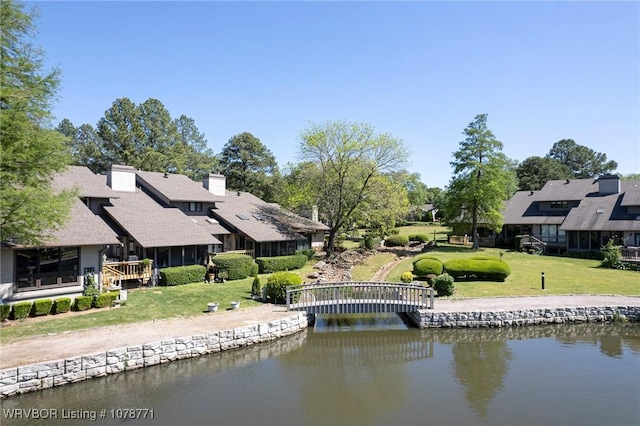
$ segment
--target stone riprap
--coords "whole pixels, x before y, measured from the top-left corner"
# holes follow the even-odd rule
[[[277,320],[249,325],[227,330],[170,339],[90,354],[0,370],[0,397],[6,397],[53,387],[154,365],[252,345],[270,341],[296,333],[308,327],[309,323],[306,313],[300,312]]]

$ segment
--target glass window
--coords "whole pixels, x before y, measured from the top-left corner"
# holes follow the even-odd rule
[[[79,259],[79,247],[64,248],[54,247],[52,248],[21,250],[16,250],[16,279],[15,279],[17,291],[76,284],[78,281]]]
[[[182,247],[171,247],[170,250],[171,261],[170,262],[170,266],[182,266]]]
[[[168,267],[169,265],[169,248],[167,247],[158,247],[157,249],[156,262],[155,260],[156,267],[161,268]]]
[[[185,246],[184,249],[184,264],[187,265],[192,265],[196,263],[196,253],[195,246]]]

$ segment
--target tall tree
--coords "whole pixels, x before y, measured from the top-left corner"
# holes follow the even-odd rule
[[[574,174],[568,167],[557,160],[549,157],[543,157],[533,156],[527,158],[517,167],[516,172],[518,179],[518,189],[523,190],[538,190],[542,188],[547,181],[573,178]]]
[[[300,159],[318,166],[319,172],[315,182],[318,206],[330,229],[327,250],[330,254],[335,249],[336,234],[347,224],[356,210],[363,205],[374,189],[375,178],[383,174],[400,170],[406,164],[408,152],[403,142],[387,134],[378,134],[371,125],[340,121],[321,124],[312,124],[301,132],[301,141],[299,149]]]
[[[174,121],[179,136],[179,140],[186,152],[186,162],[183,173],[195,180],[201,180],[203,176],[215,170],[219,169],[219,161],[213,152],[207,146],[207,141],[204,134],[199,131],[193,119],[183,114]]]
[[[132,166],[140,169],[141,161],[140,155],[142,151],[141,143],[144,138],[138,114],[138,110],[133,102],[127,98],[118,98],[113,103],[111,107],[105,111],[105,116],[98,121],[97,128],[97,133],[101,140],[106,164],[123,164]]]
[[[258,138],[247,132],[243,132],[230,138],[220,154],[220,164],[222,173],[226,176],[226,180],[228,187],[234,190],[240,190],[249,192],[269,202],[274,201],[275,197],[275,180],[279,180],[280,176],[277,163],[271,151],[262,144]]]
[[[0,236],[3,244],[18,244],[36,246],[45,243],[49,232],[62,226],[69,216],[73,194],[69,192],[55,193],[51,188],[51,177],[66,167],[70,160],[63,135],[51,128],[51,107],[59,82],[59,70],[47,71],[43,69],[44,52],[30,41],[36,28],[33,20],[37,15],[35,9],[26,14],[21,3],[8,0],[2,0],[0,5],[0,136],[2,149],[0,159]]]
[[[450,182],[448,189],[446,213],[447,220],[451,222],[457,221],[466,224],[471,224],[474,251],[479,248],[478,239],[478,220],[481,219],[491,229],[500,230],[502,226],[502,218],[501,211],[504,201],[512,195],[510,191],[514,184],[514,175],[510,168],[512,163],[502,152],[503,145],[495,137],[487,125],[487,114],[479,114],[464,130],[465,139],[461,141],[459,150],[453,154],[455,160],[450,163],[454,170],[454,174]]]
[[[608,161],[606,154],[597,152],[583,145],[578,145],[573,139],[564,139],[555,143],[547,155],[547,157],[555,159],[569,168],[575,178],[592,178],[609,173],[617,168],[617,162],[612,160]]]
[[[108,165],[105,163],[104,156],[101,150],[101,142],[97,134],[92,126],[88,124],[83,124],[79,127],[75,127],[71,121],[65,118],[61,121],[57,127],[58,131],[67,137],[73,165],[86,166],[95,173],[100,173],[105,171]]]

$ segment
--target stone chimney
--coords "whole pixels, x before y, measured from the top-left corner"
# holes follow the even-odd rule
[[[221,174],[213,173],[215,174],[209,174],[203,178],[203,185],[205,189],[206,189],[214,195],[219,196],[226,196],[226,177]]]
[[[111,165],[107,173],[107,183],[113,191],[128,192],[136,192],[136,175],[135,170],[132,166],[120,165]]]
[[[311,219],[314,221],[319,221],[319,217],[318,206],[316,205],[315,204],[312,208]]]
[[[618,175],[605,175],[597,179],[599,188],[598,193],[602,195],[615,194],[620,193],[620,179]]]

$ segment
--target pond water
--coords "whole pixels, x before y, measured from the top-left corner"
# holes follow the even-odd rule
[[[494,329],[442,329],[420,330],[410,327],[398,316],[321,317],[314,328],[272,343],[152,367],[9,398],[2,401],[2,424],[44,424],[253,425],[503,425],[640,425],[640,326],[620,324],[583,324]],[[17,409],[36,411],[47,419],[7,419]],[[133,415],[147,419],[124,419]]]

